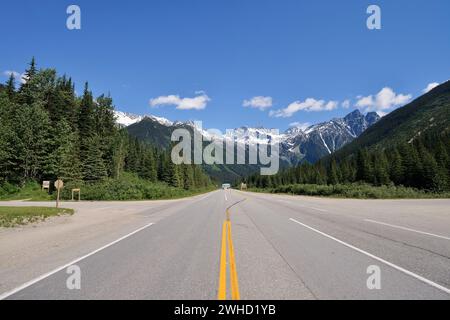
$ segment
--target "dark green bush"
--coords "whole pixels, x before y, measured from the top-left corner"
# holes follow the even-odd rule
[[[276,193],[285,193],[297,195],[332,197],[359,198],[364,199],[385,199],[408,198],[450,198],[450,193],[434,193],[407,187],[390,185],[388,186],[374,186],[367,184],[350,184],[328,185],[302,184],[292,184],[290,185],[284,185],[273,188],[265,189],[250,189],[253,191]]]
[[[74,188],[81,188],[81,199],[84,200],[147,200],[166,199],[183,197],[200,193],[211,189],[207,189],[187,190],[170,186],[168,184],[160,182],[152,182],[140,178],[133,174],[126,173],[117,179],[108,178],[100,182],[92,183],[67,183],[64,188],[61,195],[61,199],[66,200],[71,200],[71,190]]]

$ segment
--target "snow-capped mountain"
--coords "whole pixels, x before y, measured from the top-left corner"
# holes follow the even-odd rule
[[[296,164],[302,161],[314,162],[323,157],[336,151],[359,136],[369,127],[377,122],[380,118],[379,114],[372,112],[364,115],[358,109],[343,118],[335,118],[329,121],[310,126],[304,130],[300,128],[291,128],[285,132],[285,138],[282,142],[281,153],[282,158],[292,164]]]
[[[295,126],[290,128],[283,133],[275,134],[270,130],[265,128],[258,128],[242,127],[235,130],[238,136],[237,141],[251,144],[260,143],[266,143],[269,139],[280,143],[280,157],[287,163],[291,165],[295,165],[303,161],[307,161],[312,163],[323,157],[336,151],[346,144],[350,142],[363,133],[369,127],[378,121],[380,117],[377,113],[373,112],[364,115],[358,109],[343,118],[335,118],[329,121],[313,125],[306,128],[302,126]]]
[[[146,115],[142,116],[120,111],[114,111],[116,118],[116,122],[120,125],[126,127],[127,127],[135,123],[137,123],[141,121],[145,118],[149,118],[158,122],[163,125],[168,126],[172,126],[173,122],[169,121],[168,119],[151,115]]]
[[[245,126],[235,129],[232,136],[226,133],[222,135],[224,139],[232,139],[240,143],[253,144],[262,144],[272,140],[280,143],[280,154],[282,161],[288,165],[295,165],[301,162],[306,161],[313,163],[323,157],[336,151],[359,136],[369,127],[378,121],[380,117],[377,113],[373,112],[364,115],[358,109],[341,118],[335,118],[329,121],[313,125],[306,128],[300,126],[291,128],[281,133],[275,133],[271,130],[263,127],[255,128]],[[202,128],[197,127],[193,121],[183,122],[178,121],[174,122],[167,119],[150,115],[140,116],[117,111],[116,114],[118,123],[124,126],[128,126],[130,134],[163,147],[170,145],[170,136],[173,129],[181,127],[191,128],[198,131],[206,138],[210,138],[215,135]]]
[[[275,132],[271,129],[261,127],[257,128],[253,128],[244,126],[239,128],[235,129],[232,136],[228,135],[225,135],[225,139],[233,138],[236,142],[250,144],[266,144],[271,141],[277,142],[281,143],[285,138],[285,136],[283,133],[279,133]]]
[[[140,116],[129,113],[124,112],[120,111],[114,111],[114,113],[116,117],[116,123],[120,124],[119,125],[127,127],[128,126],[141,121],[143,118],[143,116]]]

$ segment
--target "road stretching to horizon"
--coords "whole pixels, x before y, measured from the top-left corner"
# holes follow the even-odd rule
[[[32,278],[24,278],[21,284],[0,294],[0,299],[274,299],[450,299],[450,200],[369,200],[329,199],[262,194],[229,190],[219,190],[201,196],[170,202],[158,202],[147,207],[144,202],[135,210],[140,222],[135,228],[124,230],[95,248],[86,241],[84,247],[79,245],[75,251],[65,250],[65,255],[71,258]],[[72,264],[81,269],[81,290],[68,290],[66,283],[69,275],[66,270]],[[380,268],[379,289],[369,289],[367,283],[372,271]],[[133,203],[115,202],[106,205],[112,210],[116,205],[122,210],[133,210]],[[8,272],[0,272],[0,284],[15,272],[12,267]],[[46,256],[45,261],[49,266],[57,262]],[[96,202],[88,204],[95,208]],[[108,210],[103,202],[103,210]]]

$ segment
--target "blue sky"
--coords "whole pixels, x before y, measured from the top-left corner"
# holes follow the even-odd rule
[[[71,75],[77,84],[77,91],[81,93],[84,80],[88,80],[95,94],[111,92],[118,110],[141,114],[149,113],[175,120],[203,120],[205,127],[223,129],[244,125],[273,127],[284,131],[291,123],[313,123],[344,115],[359,105],[362,110],[379,110],[387,112],[420,94],[428,84],[442,82],[450,78],[450,0],[414,0],[380,1],[346,0],[338,1],[262,0],[192,0],[108,1],[16,0],[2,3],[0,13],[1,42],[0,61],[1,81],[7,81],[6,71],[23,72],[31,57],[35,56],[40,67],[55,67],[59,73]],[[66,27],[66,8],[71,4],[80,5],[82,29],[69,31]],[[371,4],[379,5],[382,15],[382,30],[370,30],[366,27],[367,7]],[[263,111],[250,106],[265,106]]]

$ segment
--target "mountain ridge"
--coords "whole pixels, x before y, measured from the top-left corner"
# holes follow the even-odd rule
[[[353,140],[381,118],[377,113],[369,113],[365,115],[358,110],[354,110],[342,118],[336,118],[310,126],[305,129],[298,127],[292,127],[282,133],[275,134],[263,127],[255,128],[244,126],[236,129],[237,141],[242,143],[255,144],[267,143],[268,139],[274,139],[280,143],[280,167],[294,166],[304,162],[313,163],[334,152]],[[122,125],[132,123],[126,127],[129,134],[139,140],[151,143],[160,148],[169,148],[171,144],[171,135],[174,129],[181,128],[189,129],[191,133],[195,130],[200,130],[193,122],[171,121],[167,119],[150,115],[140,116],[115,111]],[[214,177],[220,176],[219,180],[226,179],[234,180],[245,175],[255,172],[260,167],[253,165],[235,165],[231,166],[225,165],[207,166],[206,170]],[[210,137],[209,131],[201,129],[200,134],[204,137]],[[224,134],[223,139],[231,138]]]

